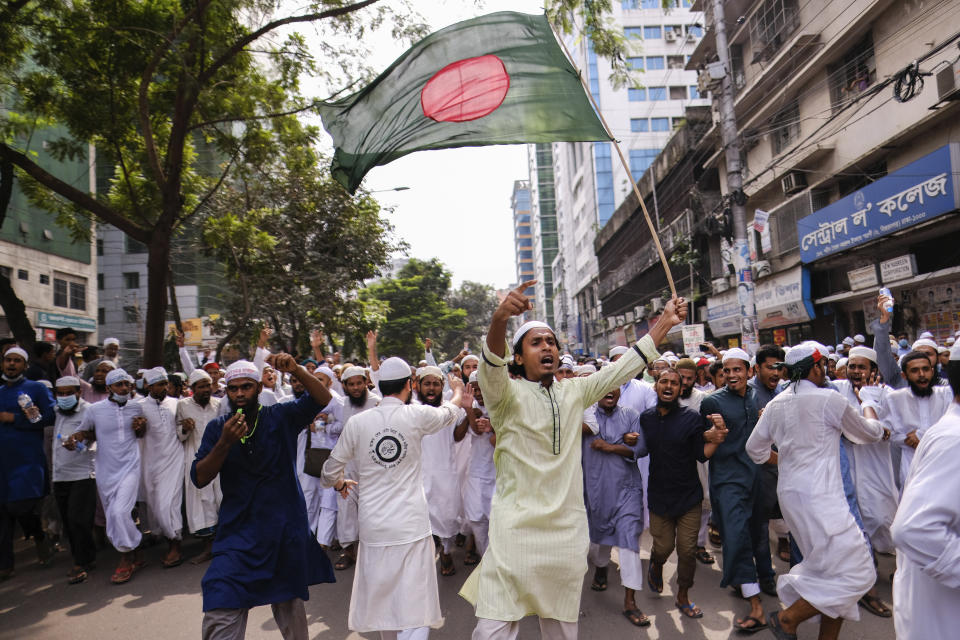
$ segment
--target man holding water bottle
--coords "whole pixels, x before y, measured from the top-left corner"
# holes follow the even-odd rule
[[[50,558],[50,548],[43,532],[39,515],[39,504],[48,491],[47,465],[43,447],[44,426],[53,425],[55,419],[53,398],[47,388],[41,383],[25,379],[24,374],[27,366],[28,354],[21,347],[12,347],[3,354],[2,373],[3,385],[0,389],[0,582],[14,576],[13,532],[15,521],[19,521],[25,535],[35,539],[39,562],[44,563]]]

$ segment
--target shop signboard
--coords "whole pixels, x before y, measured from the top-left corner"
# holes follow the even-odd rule
[[[792,269],[772,275],[757,283],[755,291],[755,296],[759,329],[765,329],[811,321],[814,316],[814,310],[810,295],[810,273],[803,267],[799,265]]]
[[[91,333],[96,331],[97,325],[96,320],[91,318],[50,312],[37,311],[37,326],[48,328],[72,328],[80,332],[87,333]]]
[[[907,254],[880,263],[880,269],[882,281],[886,284],[910,278],[916,275],[916,267],[915,256],[912,254]]]
[[[960,208],[960,143],[950,143],[853,193],[799,220],[797,226],[802,262],[808,263],[927,221]]]
[[[851,291],[855,291],[877,287],[879,283],[877,276],[877,268],[875,264],[870,265],[857,269],[852,270],[847,272]]]
[[[691,324],[689,325],[682,325],[682,336],[684,352],[688,354],[694,354],[701,351],[700,346],[705,340],[705,329],[703,324]]]
[[[741,330],[740,321],[740,308],[736,290],[732,290],[707,298],[707,321],[713,336],[723,336],[739,334]]]

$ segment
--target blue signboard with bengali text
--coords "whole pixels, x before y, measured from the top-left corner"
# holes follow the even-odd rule
[[[802,263],[808,263],[924,222],[960,208],[960,143],[950,143],[923,157],[798,221],[797,228]]]

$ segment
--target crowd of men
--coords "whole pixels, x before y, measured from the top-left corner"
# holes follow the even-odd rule
[[[100,546],[109,542],[121,556],[110,581],[125,584],[145,564],[140,554],[146,543],[166,540],[165,569],[182,564],[185,534],[205,541],[193,563],[211,562],[203,580],[203,638],[243,638],[249,608],[269,604],[284,638],[307,638],[304,604],[309,588],[355,565],[348,623],[357,632],[379,632],[382,638],[425,638],[441,620],[437,581],[456,574],[453,546],[466,546],[465,566],[477,565],[460,593],[476,607],[475,639],[517,638],[517,620],[536,613],[544,638],[576,638],[582,577],[593,564],[592,590],[607,590],[612,551],[616,547],[626,621],[641,628],[651,624],[636,602],[637,590],[665,591],[663,565],[676,552],[676,607],[687,620],[704,616],[691,597],[697,565],[717,562],[708,547],[721,550],[721,587],[735,588],[749,607],[734,625],[744,635],[768,628],[778,639],[794,639],[799,624],[820,615],[820,638],[836,638],[843,620],[858,620],[860,609],[894,619],[898,638],[948,638],[960,621],[959,465],[952,453],[960,442],[960,332],[940,345],[928,333],[909,343],[890,334],[890,299],[880,296],[871,347],[861,334],[829,347],[810,341],[793,346],[764,345],[754,354],[704,343],[696,355],[657,350],[670,327],[686,320],[684,300],[672,299],[657,326],[634,346],[615,346],[602,358],[562,355],[552,328],[539,321],[524,323],[507,342],[507,322],[528,311],[523,284],[497,308],[479,356],[466,350],[438,364],[430,340],[418,365],[378,356],[375,331],[367,334],[367,365],[327,353],[323,334],[313,332],[309,357],[271,353],[265,329],[251,358],[223,366],[210,356],[190,353],[179,337],[181,373],[154,368],[127,373],[113,338],[101,348],[78,346],[74,330],[58,330],[57,345],[38,343],[31,356],[11,339],[0,344],[4,384],[0,394],[0,581],[14,576],[13,538],[16,525],[35,542],[39,561],[46,564],[60,547],[70,547],[70,584],[88,581]],[[877,577],[877,554],[897,554],[897,575]],[[876,583],[894,580],[894,605],[879,599]],[[652,543],[646,572],[641,563],[641,535],[648,530]],[[777,578],[770,549],[792,568]],[[763,595],[787,606],[764,612]]]

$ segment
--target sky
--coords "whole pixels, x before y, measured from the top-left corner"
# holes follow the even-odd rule
[[[436,257],[452,272],[454,287],[465,279],[504,288],[516,280],[513,240],[511,198],[514,180],[528,179],[527,152],[525,145],[510,145],[426,151],[411,154],[382,167],[376,167],[367,174],[365,185],[370,191],[386,190],[375,195],[382,205],[394,210],[384,216],[394,225],[397,236],[409,244],[409,257],[427,260]],[[497,11],[508,10],[530,13],[542,13],[542,2],[538,0],[489,0],[479,3],[474,0],[412,0],[411,4],[425,17],[432,31],[469,18]],[[379,33],[369,43],[372,53],[368,63],[379,73],[404,52],[407,46],[393,40],[388,33]],[[317,36],[304,28],[302,32],[321,61],[323,56],[311,40]],[[386,191],[397,187],[409,187],[402,191]]]

